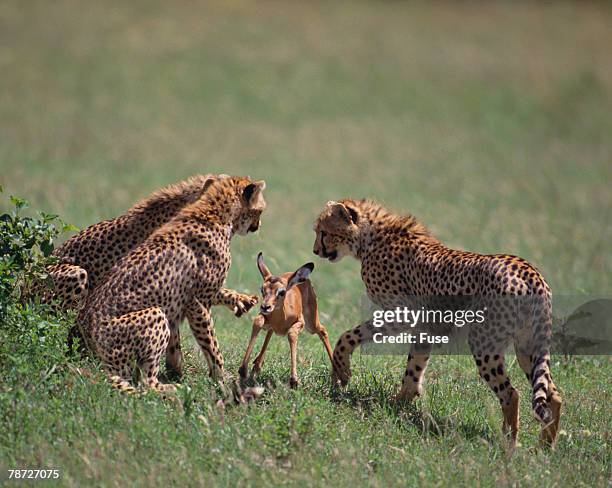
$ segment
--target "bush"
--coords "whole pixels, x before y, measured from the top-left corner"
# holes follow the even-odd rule
[[[76,230],[74,226],[65,224],[58,216],[41,212],[37,218],[21,216],[21,211],[28,207],[28,201],[11,195],[10,200],[14,208],[11,212],[0,215],[0,317],[3,313],[7,305],[19,299],[19,295],[30,290],[36,283],[49,282],[49,277],[46,271],[46,267],[54,262],[52,254],[54,247],[53,240],[64,231]]]
[[[53,240],[63,232],[74,228],[60,220],[58,216],[39,212],[37,217],[22,216],[22,211],[28,207],[27,201],[11,196],[10,201],[14,208],[11,212],[0,215],[0,370],[6,390],[0,394],[15,388],[27,388],[34,385],[38,385],[67,361],[67,332],[72,318],[58,313],[51,304],[42,304],[37,300],[27,301],[26,296],[38,283],[50,281],[46,268],[56,260],[52,255],[54,247]]]

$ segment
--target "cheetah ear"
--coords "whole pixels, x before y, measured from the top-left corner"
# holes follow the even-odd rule
[[[265,181],[261,180],[252,183],[246,186],[243,191],[243,197],[248,207],[249,208],[255,210],[261,210],[265,209],[266,204],[263,195],[263,191],[266,187]]]
[[[314,263],[310,262],[304,265],[297,270],[295,272],[289,279],[287,285],[287,289],[288,289],[298,284],[304,283],[308,278],[314,268]]]
[[[345,207],[347,210],[349,214],[351,220],[353,224],[357,224],[359,220],[359,216],[357,212],[357,210],[352,207],[345,205]]]
[[[260,272],[265,281],[268,276],[272,275],[271,274],[269,270],[264,262],[264,260],[262,252],[259,252],[258,256],[257,257],[257,265]]]
[[[202,189],[204,194],[209,189],[211,185],[221,178],[221,175],[217,176],[209,176],[205,181]]]
[[[328,207],[330,208],[330,212],[331,216],[335,217],[345,223],[354,223],[354,222],[351,216],[351,213],[344,204],[336,202],[328,202]]]

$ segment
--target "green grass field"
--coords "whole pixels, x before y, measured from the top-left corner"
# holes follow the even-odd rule
[[[531,3],[271,2],[50,2],[0,1],[0,182],[6,193],[27,197],[33,207],[60,214],[65,220],[83,227],[118,214],[156,188],[196,173],[220,172],[266,179],[268,207],[259,234],[234,240],[229,287],[256,293],[261,283],[254,257],[262,250],[273,272],[289,271],[312,259],[316,266],[312,278],[332,341],[359,321],[364,290],[356,261],[328,264],[312,254],[314,218],[329,199],[370,196],[396,210],[415,214],[446,244],[475,251],[517,253],[537,265],[557,294],[612,294],[612,56],[612,7],[603,3]],[[10,397],[0,433],[0,481],[10,468],[60,468],[63,486],[185,485],[190,486],[328,485],[609,486],[612,467],[609,357],[554,358],[552,369],[565,401],[559,445],[554,453],[534,451],[539,428],[531,415],[529,386],[512,356],[510,374],[522,395],[521,445],[511,458],[505,453],[499,407],[468,357],[440,357],[432,359],[423,397],[412,407],[399,408],[389,400],[398,387],[405,362],[403,357],[354,355],[354,377],[346,393],[330,392],[330,367],[317,337],[300,336],[299,372],[303,384],[298,391],[288,390],[289,352],[286,338],[273,338],[261,381],[270,384],[262,400],[252,407],[216,412],[217,387],[208,379],[204,360],[186,327],[187,373],[184,382],[193,389],[178,406],[159,397],[129,398],[111,390],[94,363],[76,363],[66,385],[35,380],[35,386],[21,391],[0,383],[0,392]],[[236,373],[248,340],[251,316],[238,320],[225,310],[216,310],[216,327],[228,370]]]

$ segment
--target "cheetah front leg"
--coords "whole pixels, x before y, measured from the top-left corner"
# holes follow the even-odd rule
[[[424,345],[415,345],[411,346],[411,350],[408,356],[406,369],[404,375],[401,388],[399,392],[395,397],[395,401],[411,402],[416,396],[421,396],[423,387],[422,385],[424,376],[428,363],[431,351],[431,347]]]
[[[332,363],[332,381],[333,385],[337,385],[346,386],[350,380],[351,374],[350,362],[353,351],[364,342],[371,341],[376,329],[372,324],[372,320],[368,320],[360,325],[343,333],[340,337],[334,349]]]
[[[258,301],[258,297],[255,295],[251,295],[243,294],[231,289],[226,288],[222,288],[218,293],[213,302],[213,305],[222,305],[228,308],[238,317],[240,317],[251,309]]]
[[[223,367],[224,365],[223,358],[220,352],[214,330],[213,320],[209,308],[196,299],[192,303],[188,308],[186,314],[190,327],[208,363],[210,377],[216,380],[223,380],[224,372]]]

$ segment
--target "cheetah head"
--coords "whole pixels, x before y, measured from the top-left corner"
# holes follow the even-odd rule
[[[262,213],[266,207],[266,203],[263,196],[263,191],[266,186],[264,181],[257,181],[253,182],[245,178],[239,186],[240,198],[240,208],[234,220],[233,225],[234,232],[243,236],[251,232],[256,232],[259,228],[261,223],[260,218]]]
[[[347,255],[356,255],[352,250],[357,248],[359,232],[358,221],[358,215],[356,210],[342,203],[330,201],[315,222],[314,227],[316,237],[313,249],[314,254],[327,259],[331,262],[337,262]]]

